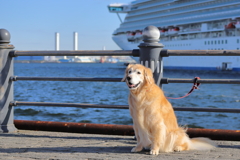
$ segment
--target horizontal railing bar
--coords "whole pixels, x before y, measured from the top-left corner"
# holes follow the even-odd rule
[[[232,113],[240,113],[240,109],[233,109],[229,108],[231,109],[223,108],[200,108],[196,107],[198,108],[179,107],[173,107],[175,111],[186,111],[201,112],[217,112]]]
[[[11,104],[9,105],[14,106],[43,106],[48,107],[46,106],[53,107],[69,107],[86,108],[104,108],[121,109],[128,109],[128,106],[126,105],[106,105],[94,104],[90,104],[74,103],[62,103],[46,102],[24,102],[14,101],[9,103]]]
[[[72,103],[62,103],[44,102],[28,102],[12,101],[11,103],[10,101],[10,106],[43,106],[48,107],[46,106],[53,107],[69,107],[86,108],[103,108],[120,109],[127,109],[129,108],[128,105],[108,105],[90,104]],[[173,107],[175,111],[188,111],[205,112],[217,112],[234,113],[240,113],[240,109],[235,109],[217,108],[197,108],[179,107]]]
[[[133,51],[137,51],[135,50],[98,50],[64,50],[54,51],[50,50],[40,51],[35,50],[29,51],[24,51],[14,50],[9,52],[11,57],[24,56],[133,56]]]
[[[138,48],[133,50],[61,50],[57,51],[49,50],[42,51],[34,50],[22,51],[16,50],[10,51],[10,55],[11,57],[24,56],[134,56],[138,57],[139,56],[139,52]],[[240,56],[240,50],[172,50],[162,49],[161,52],[161,56],[165,57],[172,56]]]
[[[75,77],[23,77],[13,76],[9,78],[13,81],[24,80],[43,81],[99,81],[104,82],[102,81],[109,82],[121,82],[122,78],[99,78]],[[195,82],[200,83],[204,83],[221,84],[240,84],[240,79],[200,79]],[[168,78],[162,78],[161,81],[162,84],[175,83],[193,83],[194,81],[194,79],[186,79]]]
[[[219,84],[240,84],[240,79],[199,79],[195,82],[200,83],[204,83]],[[162,78],[161,81],[162,84],[175,83],[194,83],[194,79],[186,79],[170,78]]]
[[[123,135],[134,136],[134,132],[133,127],[132,125],[127,125],[105,124],[83,123],[65,122],[43,121],[39,121],[19,120],[14,120],[14,125],[15,123],[16,128],[24,130],[50,131],[80,133],[100,134],[113,135]],[[239,130],[234,130],[212,129],[190,128],[186,128],[188,129],[186,131],[190,138],[199,137],[207,137],[213,140],[238,141],[240,141],[240,137]]]
[[[166,57],[169,56],[240,56],[240,50],[165,50],[165,49],[161,51],[161,55]]]
[[[121,79],[123,78],[91,78],[83,77],[85,78],[77,77],[23,77],[13,76],[9,78],[13,81],[24,80],[43,81],[97,81],[114,82],[121,82]]]

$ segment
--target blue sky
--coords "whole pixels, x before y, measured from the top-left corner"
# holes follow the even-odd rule
[[[105,46],[107,50],[113,50],[120,49],[113,41],[111,37],[114,30],[119,27],[120,21],[115,13],[108,13],[107,5],[111,3],[129,3],[133,0],[6,0],[0,0],[1,7],[0,12],[1,18],[0,27],[8,30],[11,35],[11,42],[15,47],[16,50],[55,50],[55,32],[60,32],[60,50],[73,50],[73,32],[78,32],[79,37],[78,50],[101,50]],[[121,14],[121,18],[125,18],[125,14]]]

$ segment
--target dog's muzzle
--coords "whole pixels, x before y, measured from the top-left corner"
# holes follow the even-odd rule
[[[136,84],[135,85],[128,81],[127,80],[128,87],[131,89],[137,88],[140,84],[140,82]]]
[[[127,84],[130,89],[134,89],[138,87],[140,84],[140,82],[136,84],[134,84],[130,82],[132,78],[128,76],[126,79],[127,79]]]

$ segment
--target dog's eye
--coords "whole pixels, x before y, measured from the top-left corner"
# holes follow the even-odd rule
[[[141,74],[141,72],[137,72],[137,74]]]
[[[131,70],[129,70],[128,72],[130,75],[131,71]]]

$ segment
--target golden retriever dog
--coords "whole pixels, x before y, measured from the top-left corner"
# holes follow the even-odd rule
[[[130,152],[140,152],[144,148],[150,148],[150,154],[157,155],[161,152],[168,152],[188,150],[202,150],[214,148],[216,146],[213,141],[206,138],[196,138],[190,139],[183,128],[179,127],[173,108],[169,101],[165,98],[163,91],[156,85],[154,81],[153,76],[151,69],[145,67],[139,64],[134,65],[130,64],[126,69],[124,78],[121,81],[125,81],[130,90],[129,99],[128,98],[130,111],[133,121],[133,126],[135,134],[137,141],[137,145]]]

